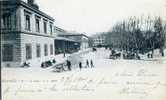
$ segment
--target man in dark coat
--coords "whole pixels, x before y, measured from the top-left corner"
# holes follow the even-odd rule
[[[87,58],[86,63],[86,67],[89,67],[89,62]]]
[[[71,63],[68,59],[67,61],[67,66],[69,71],[71,71]]]
[[[81,71],[82,68],[82,64],[83,63],[79,62],[79,67]]]
[[[91,68],[94,67],[92,59],[91,58],[90,64],[91,62]]]

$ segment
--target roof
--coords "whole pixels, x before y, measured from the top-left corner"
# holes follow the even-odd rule
[[[84,36],[88,38],[89,38],[87,35],[83,34],[76,34],[72,33],[69,33],[65,34],[59,34],[59,36]]]
[[[27,8],[32,10],[40,15],[41,15],[53,21],[54,21],[54,18],[41,11],[38,9],[36,9],[32,7],[26,3],[22,1],[20,1],[20,4]]]
[[[36,13],[49,19],[53,21],[54,21],[54,18],[41,11],[40,10],[33,7],[27,3],[23,1],[19,0],[14,1],[8,0],[3,0],[5,1],[0,1],[2,5],[3,6],[7,7],[4,5],[15,5],[19,6],[20,5],[35,12]]]
[[[55,40],[61,40],[73,42],[77,42],[79,41],[75,41],[75,40],[62,37],[56,37]]]
[[[56,26],[54,26],[55,30],[61,32],[65,32],[65,33],[67,32],[63,29]]]

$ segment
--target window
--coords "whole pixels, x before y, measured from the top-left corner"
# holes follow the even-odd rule
[[[51,22],[50,24],[50,33],[52,34],[53,33],[52,24]]]
[[[36,56],[39,57],[41,56],[41,49],[40,44],[37,44],[36,47]]]
[[[11,44],[4,44],[3,47],[2,51],[3,57],[3,61],[13,61],[13,45]]]
[[[26,14],[25,17],[25,30],[31,31],[30,30],[30,15]]]
[[[3,24],[4,28],[11,28],[11,15],[9,14],[4,14],[3,17]]]
[[[50,44],[50,55],[53,55],[53,46],[54,45]]]
[[[26,44],[26,58],[27,60],[32,58],[32,49],[31,44]]]
[[[43,22],[44,28],[44,33],[47,33],[47,22],[45,21]]]
[[[44,46],[44,55],[47,56],[48,54],[48,45],[46,43]]]
[[[36,18],[36,32],[40,32],[40,19],[38,18]]]

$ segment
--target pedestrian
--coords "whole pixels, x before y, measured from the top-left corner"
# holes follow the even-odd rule
[[[69,71],[71,71],[71,63],[68,59],[67,61],[67,66]]]
[[[65,50],[63,53],[63,57],[65,58],[66,57]]]
[[[87,58],[86,63],[86,67],[89,67],[89,62]]]
[[[92,59],[91,58],[90,64],[91,62],[91,68],[94,67]]]
[[[83,63],[79,62],[79,67],[81,71],[82,68],[82,64]]]
[[[149,54],[148,52],[147,57],[150,58],[150,53]]]
[[[153,58],[153,54],[151,52],[150,57],[151,58]]]

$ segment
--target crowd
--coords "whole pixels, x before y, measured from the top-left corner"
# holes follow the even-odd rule
[[[93,68],[94,66],[92,59],[90,60],[90,64],[89,62],[88,58],[86,61],[86,65],[84,67],[81,61],[78,63],[79,69],[81,70],[83,68]],[[71,71],[72,70],[72,66],[71,61],[67,60],[66,63],[66,65],[69,71]]]

